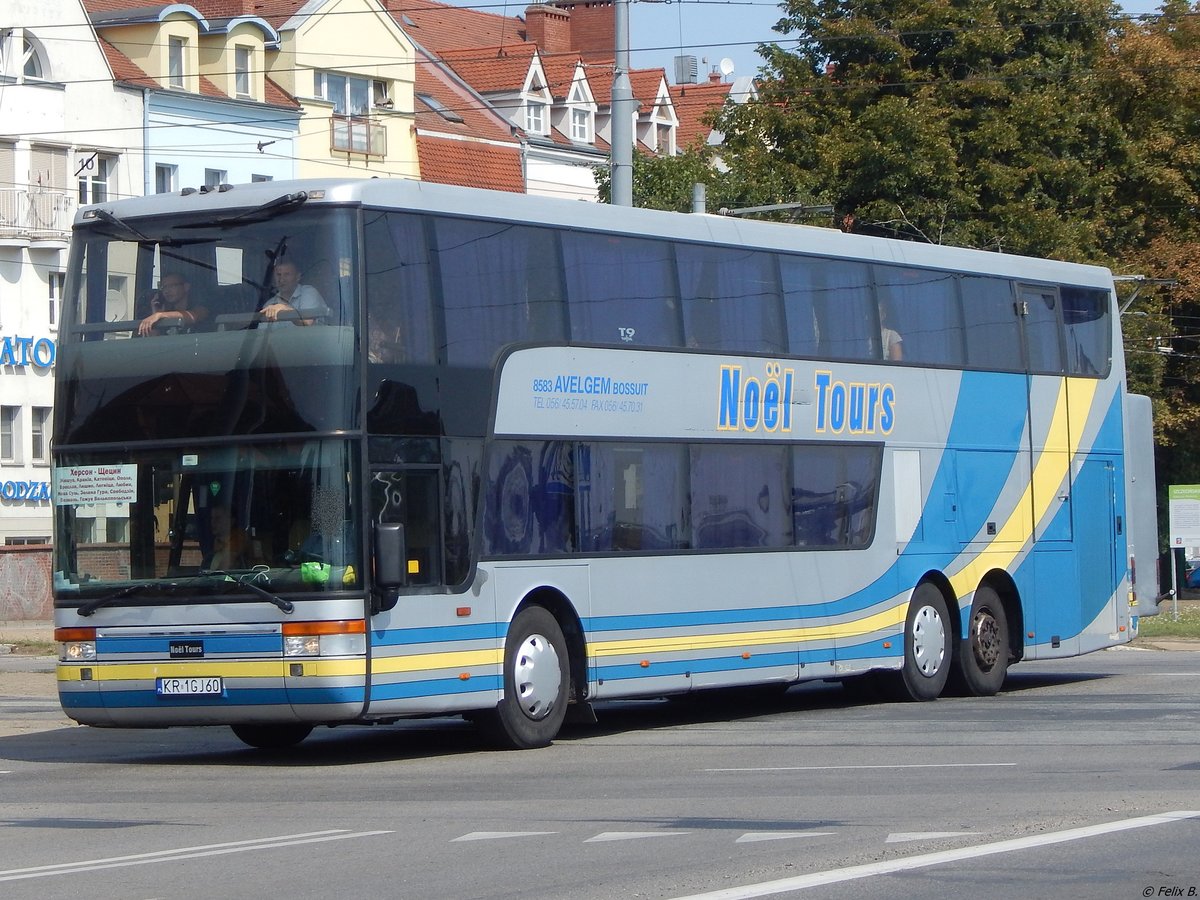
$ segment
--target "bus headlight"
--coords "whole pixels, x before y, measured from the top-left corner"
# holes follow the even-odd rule
[[[321,637],[316,635],[301,635],[297,636],[286,636],[284,640],[284,657],[319,656],[321,652]]]
[[[54,636],[59,645],[59,660],[68,663],[80,663],[94,661],[96,657],[96,629],[91,627],[64,627],[55,629]]]
[[[94,661],[96,657],[95,641],[73,641],[60,643],[59,661],[71,663],[76,663]]]
[[[361,620],[342,620],[344,621],[284,623],[282,630],[284,639],[283,648],[285,658],[328,656],[364,655],[366,651],[365,621]]]

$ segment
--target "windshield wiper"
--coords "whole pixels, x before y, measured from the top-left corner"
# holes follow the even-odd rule
[[[309,198],[308,192],[303,191],[283,195],[254,208],[248,209],[230,216],[194,223],[182,223],[177,227],[182,228],[226,227],[230,225],[263,222],[291,212],[303,205]]]
[[[247,589],[270,602],[284,612],[291,614],[294,610],[294,604],[290,601],[275,594],[253,582],[260,577],[267,578],[263,573],[255,572],[247,573],[237,577],[222,570],[210,570],[200,573],[202,577],[210,577],[219,576],[224,578],[227,583],[238,585]]]
[[[119,228],[132,235],[142,241],[154,243],[154,239],[150,237],[132,225],[105,209],[99,208],[94,211],[94,217],[99,220],[105,223]]]
[[[83,617],[89,617],[98,609],[110,605],[123,598],[153,587],[161,587],[163,586],[149,583],[137,583],[129,585],[110,594],[89,601],[78,608],[77,613]]]

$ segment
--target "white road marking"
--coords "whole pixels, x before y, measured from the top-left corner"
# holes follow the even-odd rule
[[[0,870],[0,882],[82,873],[90,871],[173,861],[322,842],[388,834],[392,831],[349,832],[343,829],[173,849],[133,855],[18,869]]]
[[[548,831],[540,831],[518,832],[514,831],[512,832],[472,832],[453,839],[451,842],[460,842],[501,839],[534,836],[544,836],[556,834],[558,832]]]
[[[753,832],[747,833],[736,839],[735,843],[743,843],[769,841],[801,838],[832,835],[836,832],[823,832],[807,831],[805,832]]]
[[[585,840],[584,842],[601,842],[633,840],[669,836],[680,836],[690,833],[683,831],[672,832],[658,831],[651,832],[604,832]]]
[[[955,837],[975,834],[975,832],[967,831],[948,831],[944,832],[918,832],[896,833],[890,834],[884,843],[894,843],[936,839],[950,837]]]
[[[992,855],[1030,849],[1134,829],[1172,823],[1200,817],[1200,811],[1175,811],[1160,814],[998,842],[971,847],[809,874],[790,878],[676,898],[676,900],[744,900],[826,885],[933,866]]]
[[[1016,767],[1017,763],[931,763],[929,764],[894,764],[860,765],[798,766],[728,768],[708,768],[700,771],[714,773],[801,771],[827,771],[877,769],[883,770],[932,768],[937,769],[959,768]]]

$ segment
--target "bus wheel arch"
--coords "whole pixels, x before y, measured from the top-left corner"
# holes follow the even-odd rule
[[[943,691],[950,673],[958,619],[950,613],[951,606],[943,579],[928,577],[921,580],[913,591],[909,602],[904,625],[904,647],[902,664],[899,671],[887,673],[882,685],[893,699],[905,701],[925,701],[937,699]]]
[[[582,629],[568,602],[557,590],[541,589],[531,593],[518,607],[511,619],[505,641],[502,667],[503,695],[498,705],[475,718],[488,738],[500,746],[512,749],[531,749],[549,745],[559,731],[565,718],[568,704],[575,694],[582,658]]]
[[[992,696],[1000,690],[1006,677],[1009,665],[1021,658],[1023,619],[1017,589],[1006,572],[989,573],[975,590],[970,607],[964,611],[963,625],[956,643],[954,664],[952,670],[952,687],[956,693],[968,696]]]

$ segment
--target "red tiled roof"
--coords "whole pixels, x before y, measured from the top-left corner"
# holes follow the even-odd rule
[[[704,146],[707,142],[713,126],[703,124],[703,118],[713,110],[721,108],[727,102],[732,85],[728,83],[716,82],[710,82],[701,84],[676,85],[669,88],[679,122],[677,130],[677,144],[681,149],[696,145]]]
[[[495,112],[475,93],[451,73],[426,57],[419,54],[415,88],[416,94],[430,97],[462,122],[452,121],[427,105],[417,96],[416,105],[417,146],[421,180],[432,182],[519,192],[525,191],[520,144],[514,137],[509,123]]]
[[[518,18],[440,3],[430,0],[383,0],[393,17],[410,36],[428,50],[439,56],[457,50],[470,50],[481,47],[515,47],[526,43],[525,23]]]
[[[458,75],[480,93],[488,93],[519,90],[523,87],[536,52],[535,44],[520,44],[508,48],[489,46],[481,46],[465,50],[446,51],[438,55],[453,68]]]
[[[99,36],[99,44],[108,62],[115,81],[144,88],[156,88],[161,86],[150,77],[121,51],[102,36]]]
[[[516,144],[509,148],[489,144],[418,134],[417,140],[421,180],[430,182],[507,191],[521,193],[525,191],[520,149]]]

